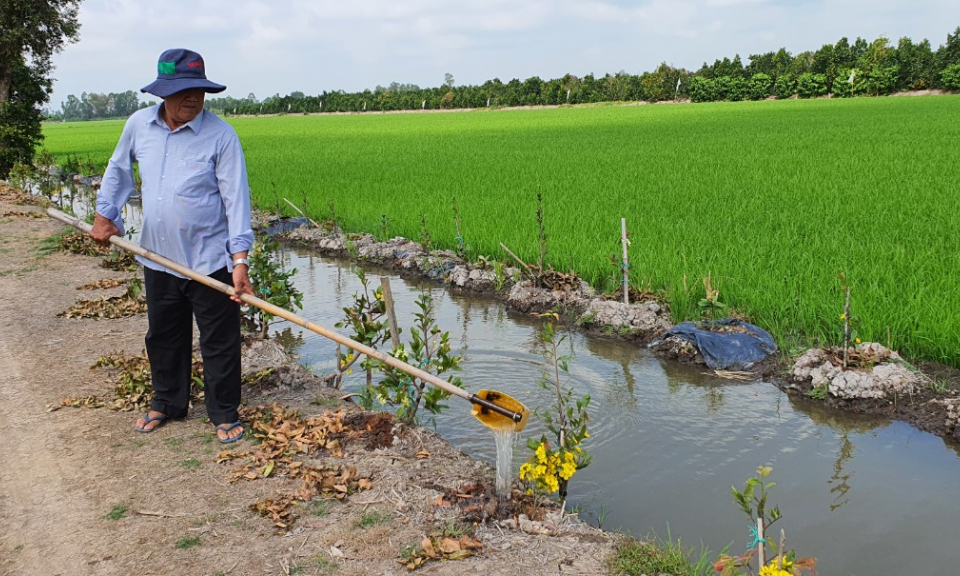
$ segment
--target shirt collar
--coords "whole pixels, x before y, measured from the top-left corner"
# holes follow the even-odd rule
[[[163,107],[163,103],[159,103],[156,107],[153,114],[148,117],[148,123],[155,123],[160,126],[169,130],[169,127],[161,114]],[[203,120],[206,114],[205,107],[193,120],[177,129],[178,130],[188,126],[195,134],[199,134]]]

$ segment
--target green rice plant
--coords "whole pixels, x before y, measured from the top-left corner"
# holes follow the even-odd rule
[[[351,232],[375,231],[381,214],[390,214],[390,234],[418,240],[423,222],[429,220],[432,249],[457,249],[456,222],[449,217],[451,189],[456,192],[459,219],[469,223],[471,251],[506,261],[501,241],[526,262],[538,262],[541,247],[530,233],[530,216],[538,210],[535,196],[524,192],[539,185],[551,266],[559,270],[574,270],[597,287],[609,276],[609,224],[612,214],[632,222],[630,282],[666,296],[674,321],[700,318],[699,296],[689,293],[709,271],[724,282],[724,303],[781,339],[836,341],[837,273],[842,271],[856,296],[860,338],[884,342],[889,325],[892,345],[908,356],[960,366],[960,285],[951,278],[960,265],[960,236],[954,233],[960,200],[954,189],[960,174],[954,155],[956,133],[948,119],[960,114],[960,95],[910,98],[816,99],[698,104],[694,106],[593,107],[452,114],[406,114],[230,118],[244,145],[255,203],[268,210],[272,203],[271,181],[281,193],[303,190],[312,203],[336,201],[338,225]],[[45,124],[45,145],[58,159],[78,154],[99,161],[109,157],[122,129],[122,121]]]

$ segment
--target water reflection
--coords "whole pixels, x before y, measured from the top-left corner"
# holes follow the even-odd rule
[[[849,481],[853,474],[849,473],[844,473],[843,467],[844,463],[852,458],[854,449],[854,444],[849,440],[850,431],[845,431],[841,436],[841,447],[837,458],[833,467],[834,473],[828,482],[831,486],[830,492],[835,495],[833,501],[830,506],[830,511],[835,511],[848,501],[847,494],[850,490]]]

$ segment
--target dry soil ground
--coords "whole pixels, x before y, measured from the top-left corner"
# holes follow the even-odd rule
[[[222,450],[199,406],[185,420],[169,423],[150,435],[132,431],[136,412],[59,406],[62,398],[94,397],[110,400],[116,376],[108,370],[90,368],[100,356],[119,351],[134,355],[142,352],[145,315],[110,320],[70,319],[57,316],[79,299],[119,293],[122,289],[96,293],[78,292],[79,285],[124,274],[101,269],[98,258],[42,250],[43,240],[63,230],[61,223],[22,214],[40,209],[17,204],[0,189],[0,437],[5,445],[0,473],[0,575],[171,574],[403,574],[408,570],[396,560],[435,532],[437,543],[468,529],[468,542],[483,546],[463,560],[430,561],[416,571],[425,574],[483,573],[488,575],[604,573],[603,561],[616,539],[568,518],[551,527],[558,535],[530,534],[491,519],[473,524],[479,513],[464,510],[472,505],[488,503],[475,492],[489,490],[494,475],[488,466],[472,461],[430,431],[391,425],[386,444],[361,426],[341,433],[342,457],[323,451],[289,458],[315,468],[351,466],[372,485],[341,500],[317,498],[291,507],[297,518],[287,529],[278,530],[270,519],[250,510],[250,504],[300,490],[303,483],[281,464],[267,477],[255,468],[257,480],[230,481],[243,458],[218,463]],[[312,416],[338,407],[310,404],[325,391],[290,383],[283,386],[257,386],[244,391],[247,406],[278,403]],[[263,445],[247,439],[231,447],[233,454],[259,451]]]

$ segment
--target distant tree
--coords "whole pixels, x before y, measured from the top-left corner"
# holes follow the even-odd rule
[[[674,100],[679,96],[691,95],[686,91],[690,90],[690,75],[685,69],[678,69],[663,62],[652,72],[645,72],[640,77],[641,99],[652,102]],[[678,80],[681,84],[678,95]]]
[[[932,50],[929,41],[925,39],[918,44],[914,44],[911,39],[904,37],[899,41],[895,54],[895,61],[899,71],[898,89],[905,90],[920,90],[930,88],[938,85],[938,69],[935,54]]]
[[[745,73],[752,77],[757,74],[763,74],[774,79],[777,73],[774,63],[775,52],[768,52],[763,54],[756,54],[748,56],[749,62],[745,68]]]
[[[0,0],[0,177],[6,177],[14,162],[32,162],[35,147],[43,139],[40,127],[42,116],[41,106],[48,101],[52,86],[49,75],[52,70],[52,56],[61,51],[66,43],[76,41],[79,35],[77,12],[80,0]]]
[[[960,64],[960,26],[958,26],[952,34],[948,34],[946,43],[939,48],[937,52],[937,57],[939,68],[944,69],[953,64]]]
[[[444,74],[444,80],[443,85],[449,89],[452,89],[454,86],[454,78],[452,74],[448,72]]]

